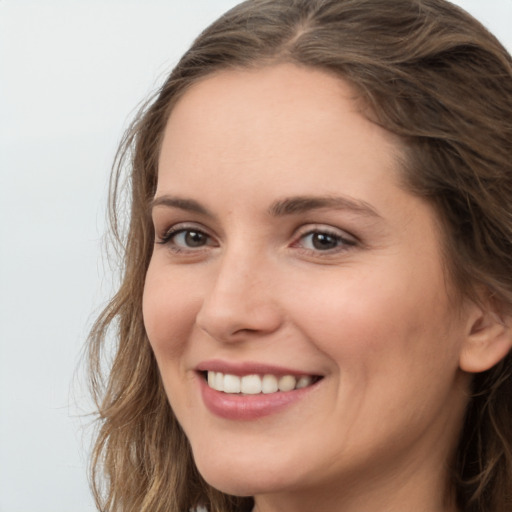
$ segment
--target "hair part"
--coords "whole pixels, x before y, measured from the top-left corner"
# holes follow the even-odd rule
[[[512,59],[498,41],[479,23],[462,10],[443,0],[250,0],[235,7],[206,29],[193,43],[154,98],[139,113],[124,139],[117,155],[111,182],[110,218],[115,239],[120,246],[124,264],[121,287],[97,321],[90,335],[91,386],[98,405],[100,424],[91,470],[98,508],[102,511],[180,512],[203,503],[212,512],[250,510],[252,499],[227,496],[205,484],[194,464],[189,444],[169,405],[143,325],[142,300],[145,274],[151,258],[154,234],[147,208],[156,190],[160,147],[167,120],[176,102],[193,84],[215,73],[234,68],[253,68],[284,62],[327,71],[355,86],[367,117],[398,136],[405,143],[401,178],[406,189],[432,203],[442,224],[447,271],[460,295],[478,301],[478,290],[484,289],[507,316],[512,308]],[[509,355],[498,366],[474,378],[473,393],[452,474],[459,507],[467,512],[501,512],[509,509],[512,496],[512,361]],[[106,385],[101,386],[101,359],[107,333],[114,330],[116,353]],[[129,224],[123,232],[119,214],[127,200],[122,193],[125,184],[130,198]],[[100,484],[101,474],[107,477],[104,490]]]

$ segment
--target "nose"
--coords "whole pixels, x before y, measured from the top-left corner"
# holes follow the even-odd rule
[[[197,325],[212,338],[222,342],[235,342],[250,338],[257,338],[270,335],[279,329],[283,320],[283,315],[278,306],[274,291],[272,272],[261,258],[246,258],[239,256],[232,258],[225,258],[215,263],[216,268],[212,273],[212,279],[209,290],[205,294],[199,311],[196,318]]]

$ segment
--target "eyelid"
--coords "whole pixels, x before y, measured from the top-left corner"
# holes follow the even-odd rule
[[[289,247],[302,251],[303,253],[326,257],[331,256],[347,251],[361,243],[358,237],[347,231],[338,227],[327,224],[313,223],[309,223],[303,225],[296,229]],[[176,253],[190,253],[196,254],[208,249],[219,246],[215,236],[211,231],[202,224],[198,222],[188,221],[183,221],[172,225],[164,230],[158,230],[155,225],[155,244],[168,246],[169,249]],[[302,240],[309,235],[315,234],[325,234],[338,240],[339,242],[335,247],[322,249],[305,247]],[[174,243],[173,238],[179,234],[188,231],[195,231],[200,233],[207,237],[207,243],[196,247],[188,247],[183,244]]]
[[[159,240],[155,240],[155,243],[163,245],[170,244],[174,236],[181,232],[186,231],[194,231],[199,232],[203,234],[211,240],[213,240],[214,236],[204,226],[199,223],[191,222],[182,222],[171,225],[161,232],[161,234],[157,234],[158,232],[155,228],[155,232]]]
[[[312,233],[318,233],[316,232],[326,233],[330,234],[334,236],[338,236],[349,241],[356,243],[359,241],[357,236],[346,230],[329,224],[316,223],[312,222],[312,223],[305,224],[300,227],[296,230],[296,236],[303,236]]]
[[[297,231],[292,242],[291,246],[295,247],[300,244],[300,241],[309,235],[318,234],[326,234],[341,241],[341,245],[335,248],[329,249],[323,251],[319,249],[309,249],[303,248],[303,250],[308,252],[326,256],[334,254],[348,250],[352,247],[359,245],[360,242],[358,238],[345,230],[330,225],[322,224],[309,224],[300,227]]]

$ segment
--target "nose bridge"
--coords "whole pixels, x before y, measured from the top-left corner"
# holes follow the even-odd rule
[[[210,286],[203,297],[203,302],[197,317],[197,322],[200,328],[205,331],[212,337],[222,341],[229,341],[237,339],[245,333],[258,333],[262,335],[275,331],[280,326],[280,315],[275,299],[272,294],[272,264],[263,250],[257,250],[249,245],[237,244],[222,253],[213,265],[215,269],[212,273]]]

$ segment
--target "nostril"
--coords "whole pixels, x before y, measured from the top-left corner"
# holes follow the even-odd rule
[[[282,323],[282,314],[275,297],[272,293],[269,286],[253,286],[251,282],[241,279],[240,273],[236,268],[236,264],[226,265],[216,279],[212,289],[206,291],[196,317],[196,323],[198,327],[216,341],[229,342],[242,341],[248,337],[265,335],[276,331]]]

